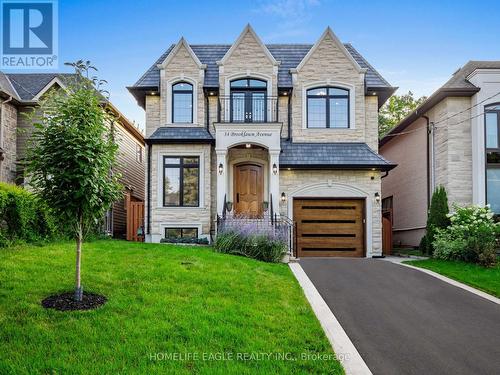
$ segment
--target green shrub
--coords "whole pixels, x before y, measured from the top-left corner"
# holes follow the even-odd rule
[[[209,243],[208,239],[206,238],[190,237],[166,237],[168,238],[163,238],[159,241],[162,243],[184,244],[197,244],[208,245]]]
[[[423,244],[425,247],[422,251],[427,254],[432,256],[434,251],[434,244],[435,237],[439,229],[444,229],[449,225],[450,221],[448,215],[449,211],[447,195],[445,188],[439,185],[434,192],[432,197],[427,220],[427,225],[426,238]]]
[[[219,233],[214,244],[214,249],[218,252],[239,255],[263,261],[276,263],[281,261],[287,250],[287,246],[286,242],[276,236],[268,234],[246,233],[243,231],[230,230],[225,232]]]
[[[17,242],[32,242],[48,240],[55,238],[58,233],[58,229],[49,210],[44,203],[39,200],[36,195],[14,185],[4,183],[0,183],[0,247],[5,247]]]
[[[484,207],[478,206],[461,207],[454,205],[455,212],[449,216],[451,224],[445,229],[438,229],[435,238],[433,245],[435,249],[434,256],[439,259],[456,260],[460,260],[468,262],[478,263],[484,266],[493,266],[496,262],[496,249],[500,232],[500,224],[495,222],[493,218],[493,214],[488,206]]]

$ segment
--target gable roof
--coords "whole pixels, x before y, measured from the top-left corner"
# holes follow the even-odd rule
[[[187,42],[183,36],[179,41],[173,48],[169,54],[166,57],[158,66],[159,69],[164,68],[165,68],[172,59],[180,49],[182,47],[186,48],[186,49],[195,62],[197,66],[201,69],[203,69],[207,67],[203,64],[201,62],[197,56],[193,51],[190,46]]]
[[[469,97],[480,91],[480,88],[471,83],[468,78],[471,73],[478,69],[500,69],[500,61],[469,61],[462,67],[457,70],[447,82],[437,90],[418,107],[404,119],[385,136],[380,140],[379,145],[381,147],[392,139],[398,138],[393,134],[397,134],[403,131],[409,126],[446,97]]]
[[[296,68],[297,71],[300,71],[301,69],[307,62],[314,53],[321,43],[328,37],[332,39],[334,43],[345,56],[353,65],[358,72],[363,72],[365,71],[348,51],[333,32],[329,26],[327,28],[316,42],[308,52]]]
[[[18,94],[21,101],[36,101],[37,95],[53,81],[58,80],[62,83],[66,82],[75,75],[71,73],[30,73],[14,74],[9,73],[5,74]]]
[[[278,68],[278,87],[287,89],[293,87],[292,78],[290,70],[297,67],[314,45],[311,44],[265,44],[266,47],[276,60],[281,62]],[[199,45],[193,44],[190,47],[202,63],[206,65],[204,81],[204,87],[208,89],[215,89],[219,87],[219,67],[216,62],[223,58],[231,47],[231,44],[203,44]],[[361,68],[367,69],[365,79],[367,91],[374,90],[385,91],[384,95],[380,97],[379,106],[396,90],[380,74],[377,70],[373,68],[355,48],[350,44],[343,44],[346,50]],[[146,91],[158,91],[160,82],[160,71],[157,65],[165,60],[176,44],[172,44],[142,76],[138,80],[133,86],[127,87],[138,101],[140,105],[144,107],[144,96]]]
[[[42,94],[48,90],[53,84],[57,84],[63,87],[71,82],[69,81],[77,76],[73,73],[20,73],[18,74],[4,73],[0,71],[0,90],[12,96],[22,105],[34,105]],[[111,102],[106,101],[125,129],[144,145],[144,136]],[[9,87],[11,88],[9,93]]]
[[[262,42],[249,23],[246,26],[237,39],[231,46],[225,54],[220,61],[217,61],[218,65],[222,65],[226,62],[242,41],[245,36],[249,33],[257,42],[269,60],[273,65],[279,65],[279,63],[270,52],[268,48]]]

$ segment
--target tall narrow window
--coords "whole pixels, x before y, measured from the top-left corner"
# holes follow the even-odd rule
[[[184,82],[178,82],[172,86],[172,123],[193,123],[193,87],[190,83]]]
[[[187,157],[165,156],[163,160],[164,161],[163,200],[164,207],[174,206],[199,207],[199,157]]]
[[[486,156],[486,201],[490,205],[493,212],[500,215],[500,105],[496,105],[485,108],[485,134]]]
[[[349,90],[333,87],[321,87],[307,90],[307,128],[350,128],[349,119]]]

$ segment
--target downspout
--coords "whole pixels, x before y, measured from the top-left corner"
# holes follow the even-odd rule
[[[151,160],[152,144],[148,143],[147,146],[148,153],[147,164],[147,230],[146,234],[149,235],[151,234]]]
[[[209,99],[207,95],[205,95],[206,117],[206,126],[207,132],[211,133],[210,132],[210,120],[209,122],[210,116],[210,112]]]
[[[288,96],[288,134],[287,141],[292,141],[292,125],[291,106],[291,91]]]
[[[0,150],[2,150],[2,152],[0,155],[0,181],[3,181],[3,167],[4,153],[3,149],[4,143],[4,128],[5,128],[3,120],[4,118],[4,111],[3,106],[13,100],[13,96],[9,96],[9,98],[2,102],[1,101],[0,108]]]
[[[433,132],[430,125],[430,120],[428,116],[424,115],[422,116],[426,121],[427,134],[426,141],[426,162],[427,194],[427,208],[431,207],[430,206],[431,196],[431,170],[430,166],[431,160],[431,154],[430,139],[431,133],[433,137]],[[433,155],[432,158],[433,160]]]

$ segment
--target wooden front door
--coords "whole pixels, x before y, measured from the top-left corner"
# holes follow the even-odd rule
[[[297,256],[328,257],[332,256],[343,257],[362,257],[364,253],[364,201],[359,199],[319,199],[310,198],[306,199],[294,198],[293,203],[293,214],[297,227],[296,231],[297,241]]]
[[[264,186],[262,166],[251,164],[236,165],[234,171],[234,207],[235,213],[252,217],[257,217],[262,215],[263,211],[263,184]]]

